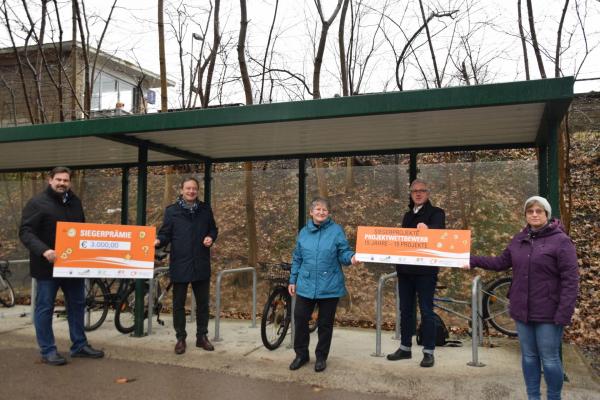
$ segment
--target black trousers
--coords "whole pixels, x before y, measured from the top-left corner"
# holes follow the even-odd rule
[[[318,305],[318,319],[317,323],[318,331],[318,341],[315,353],[317,359],[327,360],[331,344],[335,314],[339,298],[310,299],[297,295],[294,313],[295,332],[294,341],[294,347],[297,357],[309,359],[309,342],[310,338],[309,323],[312,313],[316,305]]]
[[[410,349],[412,342],[412,337],[415,333],[414,324],[414,314],[416,297],[418,297],[418,302],[421,315],[421,323],[423,327],[423,347],[425,352],[432,353],[435,348],[435,323],[433,307],[433,300],[438,276],[433,274],[422,275],[398,274],[398,285],[401,315],[400,320],[401,344],[404,350]]]
[[[191,282],[192,289],[196,303],[196,336],[200,337],[208,333],[209,306],[210,286],[210,280],[204,280]],[[176,334],[178,340],[187,338],[186,326],[185,305],[187,295],[187,291],[189,283],[173,283],[173,323]]]

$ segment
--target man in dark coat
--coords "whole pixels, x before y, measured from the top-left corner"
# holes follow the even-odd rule
[[[53,263],[56,258],[55,249],[56,223],[60,221],[77,222],[85,222],[82,204],[78,197],[70,190],[71,180],[71,170],[64,167],[56,167],[50,173],[47,187],[43,192],[29,200],[22,212],[22,219],[19,232],[20,240],[30,252],[30,275],[37,280],[37,288],[34,317],[36,335],[42,358],[42,362],[51,365],[63,365],[67,360],[57,352],[52,326],[52,320],[57,291],[61,288],[65,297],[70,336],[72,343],[70,351],[72,357],[102,358],[105,354],[101,351],[94,349],[88,344],[84,329],[85,299],[85,284],[82,278],[53,278]]]
[[[414,327],[415,295],[418,297],[423,335],[423,358],[420,364],[423,367],[432,367],[434,363],[435,335],[435,323],[433,307],[433,298],[437,281],[438,268],[434,267],[414,265],[396,265],[401,316],[400,326],[401,336],[401,344],[397,351],[387,356],[388,360],[410,359],[412,355],[411,349]],[[402,223],[402,228],[435,229],[445,229],[445,213],[441,208],[435,207],[429,202],[429,190],[425,181],[416,178],[410,185],[410,195],[409,210],[404,216]]]
[[[177,341],[175,348],[175,354],[183,354],[186,349],[186,338],[185,303],[187,295],[187,289],[190,283],[196,300],[196,321],[197,325],[196,346],[208,351],[215,350],[207,337],[208,329],[210,276],[211,272],[210,259],[210,248],[216,239],[218,231],[210,205],[198,201],[199,182],[194,178],[190,177],[183,180],[180,190],[180,195],[175,203],[166,208],[163,223],[157,235],[155,246],[159,247],[171,245],[170,254],[170,277],[173,284],[173,320]]]

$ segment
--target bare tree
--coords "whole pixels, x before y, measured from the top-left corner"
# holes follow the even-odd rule
[[[256,213],[255,209],[253,187],[254,183],[253,176],[253,166],[251,161],[244,162],[245,179],[246,223],[248,243],[248,264],[253,267],[257,267],[258,253],[258,249],[256,225]],[[245,45],[248,22],[247,15],[246,0],[240,0],[240,29],[237,47],[238,59],[245,97],[246,105],[253,105],[252,89],[245,56]],[[244,283],[249,285],[249,281]]]
[[[161,86],[161,112],[168,112],[167,82],[166,71],[165,45],[164,22],[164,0],[158,0],[158,31],[159,53],[160,76]]]
[[[535,28],[535,24],[533,11],[532,4],[531,0],[526,0],[527,7],[528,13],[528,18],[530,30],[531,39],[534,52],[537,62],[541,77],[544,79],[547,77],[546,74],[543,62],[541,55],[540,46],[538,42],[536,33]]]
[[[521,0],[518,0],[517,4],[518,14],[518,22],[519,34],[521,42],[523,54],[524,63],[526,78],[526,80],[530,80],[530,76],[528,56],[527,52],[526,41],[523,27],[522,22],[522,13]]]

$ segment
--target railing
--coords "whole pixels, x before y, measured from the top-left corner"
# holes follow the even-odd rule
[[[256,290],[257,276],[256,269],[252,267],[243,267],[241,268],[229,269],[220,271],[217,275],[216,284],[216,300],[215,323],[215,334],[213,341],[217,342],[222,340],[219,335],[220,335],[220,322],[221,300],[221,283],[223,275],[241,272],[252,271],[253,278],[252,295],[252,323],[251,327],[254,328],[256,327]]]

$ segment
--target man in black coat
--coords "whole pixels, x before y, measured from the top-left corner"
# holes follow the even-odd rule
[[[435,323],[433,307],[433,298],[436,288],[438,268],[436,267],[413,265],[396,265],[401,316],[400,326],[401,336],[401,344],[397,351],[387,356],[388,360],[410,359],[412,355],[411,349],[414,327],[415,295],[418,295],[419,305],[423,335],[423,358],[420,364],[423,367],[432,367],[434,363],[435,335]],[[445,213],[441,208],[435,207],[429,202],[429,190],[425,181],[416,178],[410,185],[410,195],[409,210],[403,217],[402,228],[435,229],[445,229]]]
[[[187,288],[191,284],[196,302],[196,346],[208,351],[215,350],[208,338],[209,296],[211,267],[210,262],[210,249],[217,237],[218,231],[210,205],[198,201],[199,182],[194,177],[184,178],[180,188],[180,195],[175,203],[166,208],[163,223],[157,235],[155,246],[160,247],[171,244],[169,266],[170,277],[173,284],[173,322],[176,333],[177,342],[174,349],[176,354],[183,354],[186,350],[186,338],[185,303],[187,295]]]
[[[20,240],[30,252],[30,275],[37,280],[37,287],[34,318],[37,339],[43,363],[51,365],[63,365],[67,360],[57,352],[52,325],[52,320],[57,291],[61,288],[65,297],[70,336],[72,343],[70,351],[72,357],[102,358],[105,354],[101,351],[94,349],[88,344],[84,329],[85,299],[85,284],[82,278],[53,278],[53,264],[56,258],[55,248],[56,223],[60,221],[77,222],[85,222],[82,204],[78,197],[70,190],[71,180],[71,170],[65,167],[56,167],[50,173],[47,187],[43,192],[29,200],[22,212],[22,219],[19,232]]]

